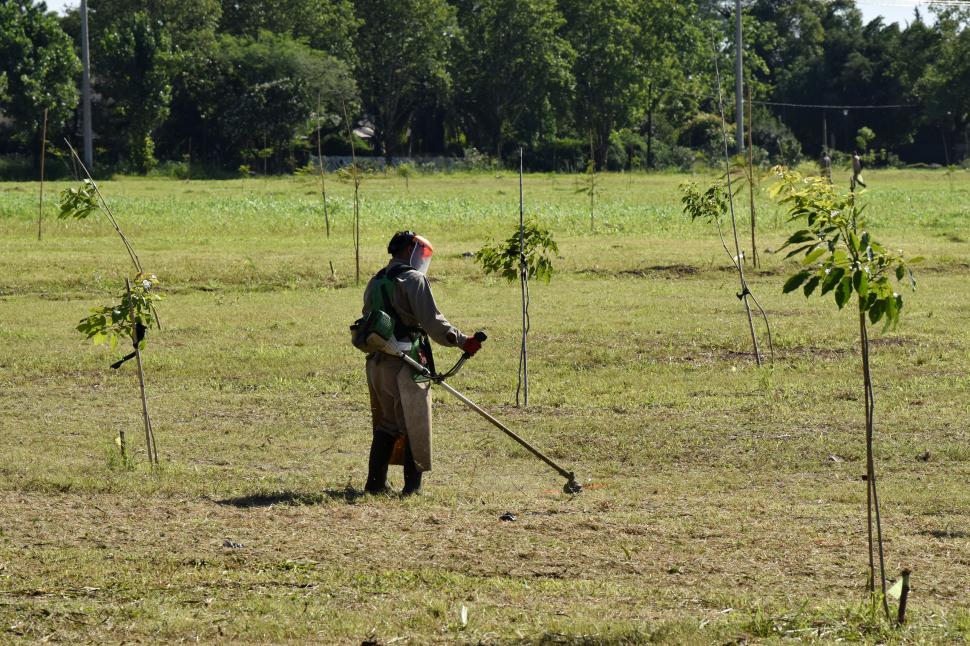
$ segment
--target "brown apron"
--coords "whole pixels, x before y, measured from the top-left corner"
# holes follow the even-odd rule
[[[367,359],[366,368],[374,430],[384,432],[394,436],[407,436],[418,471],[431,471],[432,453],[431,390],[429,383],[415,383],[413,369],[399,359],[388,355],[377,353]]]

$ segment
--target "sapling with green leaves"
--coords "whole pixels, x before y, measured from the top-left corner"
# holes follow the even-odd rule
[[[128,238],[123,232],[95,182],[77,156],[72,147],[71,152],[88,177],[77,187],[64,189],[60,197],[58,218],[83,220],[95,213],[102,213],[112,226],[122,241],[135,270],[134,280],[125,277],[126,289],[117,304],[94,308],[88,317],[81,320],[76,329],[96,344],[106,344],[112,349],[116,349],[119,338],[130,337],[134,351],[111,366],[115,370],[131,358],[137,358],[138,373],[147,450],[149,462],[153,467],[158,464],[158,454],[148,409],[141,353],[146,343],[146,332],[153,327],[160,329],[160,323],[155,305],[162,298],[158,291],[158,280],[156,276],[144,270]],[[123,429],[119,434],[122,454],[127,460]]]
[[[409,192],[409,179],[415,175],[415,170],[413,165],[409,163],[402,163],[395,166],[395,173],[400,177],[404,179],[406,187],[406,192]]]
[[[800,288],[805,296],[831,294],[839,311],[856,300],[864,388],[868,549],[868,590],[876,599],[876,553],[878,557],[879,595],[886,615],[889,619],[881,519],[873,451],[874,399],[870,358],[869,327],[883,321],[883,331],[894,328],[898,323],[903,304],[902,296],[896,291],[896,284],[905,280],[915,290],[916,283],[910,266],[921,261],[920,256],[905,260],[901,252],[894,253],[874,239],[863,216],[865,206],[858,206],[855,194],[843,194],[822,177],[806,177],[781,166],[772,170],[779,179],[770,194],[787,210],[790,222],[801,224],[780,249],[790,249],[786,257],[801,256],[801,269],[786,280],[782,289],[787,294]]]
[[[694,182],[689,182],[681,186],[683,210],[694,221],[701,220],[715,225],[723,248],[738,273],[741,290],[737,295],[744,305],[756,363],[760,367],[763,361],[749,298],[759,310],[765,325],[769,349],[773,356],[773,348],[770,324],[766,313],[751,291],[746,281],[743,266],[744,255],[740,248],[734,219],[730,191],[730,173],[724,177],[729,183],[715,182],[702,192]],[[734,235],[734,254],[729,250],[721,222],[730,212],[731,224]]]
[[[531,324],[529,312],[530,302],[529,281],[534,278],[548,282],[553,274],[552,257],[558,253],[558,247],[549,230],[541,225],[534,219],[525,219],[522,211],[521,186],[520,182],[520,223],[515,232],[505,241],[483,247],[476,254],[476,259],[482,266],[486,274],[498,273],[511,282],[519,278],[522,298],[522,337],[519,366],[519,379],[516,391],[516,404],[519,404],[520,391],[523,395],[523,405],[528,407],[528,364],[527,339]]]

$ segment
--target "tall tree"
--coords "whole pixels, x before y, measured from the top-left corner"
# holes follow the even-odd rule
[[[127,161],[131,169],[144,174],[156,164],[153,133],[164,121],[168,115],[171,96],[172,57],[170,40],[166,32],[144,12],[139,11],[119,19],[107,28],[103,28],[96,51],[100,60],[94,86],[101,99],[98,104],[99,130],[103,139]]]
[[[652,168],[654,164],[653,148],[656,116],[658,112],[668,107],[679,111],[693,102],[689,97],[693,94],[707,93],[704,87],[696,87],[703,76],[698,72],[708,67],[706,62],[711,56],[710,38],[703,28],[706,22],[697,20],[698,4],[692,0],[673,3],[662,0],[642,0],[635,14],[638,25],[638,35],[635,45],[645,83],[643,95],[644,120],[643,131],[647,141],[647,166]]]
[[[263,32],[271,32],[304,41],[312,48],[326,52],[330,55],[352,64],[355,56],[353,41],[359,24],[355,16],[352,0],[280,0],[270,3],[263,0],[222,0],[222,17],[220,23],[221,30],[228,33],[258,39]]]
[[[102,72],[114,76],[130,73],[136,64],[151,72],[152,87],[147,87],[151,101],[158,107],[159,92],[169,85],[170,99],[160,105],[167,117],[152,131],[156,155],[165,158],[180,158],[197,132],[198,113],[189,97],[189,87],[200,74],[211,54],[216,48],[215,35],[221,12],[220,0],[194,0],[188,3],[181,0],[89,0],[93,71],[95,83],[99,83]],[[126,139],[102,118],[93,125],[104,139],[98,143],[110,145],[116,157],[131,160],[127,150]],[[62,27],[79,43],[80,23],[77,9],[71,9],[61,20]],[[143,58],[138,62],[127,60],[133,50],[124,55],[117,46],[135,43],[133,28],[139,33],[138,38]],[[140,13],[147,17],[148,21],[136,28],[133,16]],[[112,57],[107,60],[101,47],[111,41]],[[153,41],[157,46],[154,55],[149,56],[146,48]],[[136,86],[139,81],[133,78],[119,85]],[[119,43],[117,29],[129,33]],[[135,168],[143,165],[135,161]]]
[[[26,146],[33,155],[37,155],[41,121],[44,110],[48,110],[48,122],[58,128],[69,119],[77,102],[76,78],[80,71],[80,63],[68,35],[61,29],[55,16],[47,12],[44,4],[26,0],[0,0],[0,112],[14,123],[7,134],[19,148]]]
[[[554,0],[458,0],[458,17],[463,36],[457,59],[457,103],[474,141],[483,143],[501,160],[504,146],[508,141],[527,142],[535,139],[544,122],[553,121],[555,113],[567,108],[566,99],[572,80],[571,65],[575,55],[569,43],[558,34],[566,23]]]
[[[949,142],[948,148],[953,148],[953,134],[962,135],[964,155],[970,154],[970,147],[966,142],[970,134],[970,10],[942,10],[937,17],[940,40],[934,59],[927,67],[918,87],[925,100],[924,119],[932,128],[941,128]],[[947,156],[953,161],[953,152],[947,152]]]
[[[613,130],[630,124],[637,108],[643,103],[644,87],[643,69],[638,54],[637,42],[641,35],[638,14],[639,0],[561,0],[560,6],[566,19],[565,35],[577,53],[573,68],[575,80],[574,118],[581,135],[592,139],[593,156],[596,168],[605,168],[610,136]]]
[[[304,130],[312,113],[316,112],[319,98],[324,112],[337,113],[342,103],[356,103],[354,83],[344,63],[287,37],[264,33],[260,40],[221,35],[212,57],[191,89],[199,111],[202,130],[207,133],[207,153],[211,159],[225,165],[254,162],[258,157],[273,162],[276,170],[296,137],[307,134]]]
[[[356,40],[357,63],[356,76],[364,109],[371,118],[375,127],[374,140],[384,156],[390,158],[399,148],[403,134],[409,126],[417,106],[431,95],[449,93],[451,86],[451,76],[448,68],[449,58],[458,30],[454,9],[444,0],[355,0],[356,15],[362,22]]]

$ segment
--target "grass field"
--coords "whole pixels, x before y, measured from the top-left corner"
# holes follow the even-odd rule
[[[162,467],[150,474],[144,459],[137,380],[133,368],[107,369],[119,353],[92,347],[72,328],[91,306],[107,303],[123,284],[128,258],[105,220],[58,222],[49,203],[42,242],[36,240],[37,184],[0,185],[0,641],[143,642],[154,641],[372,643],[736,643],[786,640],[965,643],[970,640],[970,286],[970,172],[886,171],[869,173],[868,214],[877,238],[927,259],[896,331],[874,334],[877,446],[888,569],[913,569],[909,623],[896,631],[870,612],[864,589],[866,561],[862,387],[855,318],[829,301],[781,294],[781,285],[796,263],[767,253],[748,281],[772,317],[775,351],[773,368],[754,368],[736,281],[714,232],[680,214],[679,175],[610,175],[603,178],[594,233],[574,176],[527,176],[526,207],[552,229],[562,251],[552,283],[533,285],[530,407],[514,407],[519,317],[517,287],[485,276],[465,254],[509,233],[517,220],[517,179],[512,173],[421,177],[371,179],[363,185],[363,281],[385,262],[385,243],[394,230],[411,226],[435,242],[434,289],[441,309],[458,327],[489,331],[487,347],[451,382],[596,486],[573,498],[560,494],[561,479],[443,392],[436,392],[435,465],[421,497],[405,500],[361,497],[370,430],[362,356],[350,346],[347,327],[359,314],[362,287],[355,286],[348,185],[328,182],[335,209],[332,237],[326,239],[317,183],[307,178],[215,182],[127,179],[101,184],[146,267],[165,282],[161,332],[150,339],[146,370]],[[759,249],[777,248],[789,230],[780,211],[759,197]],[[130,469],[119,462],[114,439],[123,428],[137,451]]]

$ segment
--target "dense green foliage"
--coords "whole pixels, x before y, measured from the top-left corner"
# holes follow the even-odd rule
[[[710,163],[720,153],[714,61],[720,59],[729,122],[733,122],[733,3],[722,0],[474,0],[287,0],[283,4],[254,0],[200,2],[93,0],[89,3],[98,164],[102,167],[137,172],[150,171],[157,159],[231,171],[244,164],[263,172],[286,172],[306,165],[315,148],[306,138],[320,125],[325,155],[347,155],[350,147],[342,106],[368,140],[357,143],[365,153],[392,156],[485,154],[501,165],[522,145],[529,168],[572,171],[594,160],[597,169],[687,168],[697,160]],[[970,9],[935,7],[927,18],[916,11],[907,25],[864,22],[855,0],[745,0],[745,81],[753,92],[753,141],[758,162],[791,164],[823,151],[860,152],[868,166],[913,162],[957,163],[966,158],[970,123]],[[76,9],[59,19],[31,0],[0,1],[0,153],[36,154],[41,110],[51,108],[51,139],[76,132],[79,65],[68,44],[72,37],[79,52],[79,17]]]
[[[49,110],[48,119],[51,124],[62,124],[70,119],[78,97],[74,82],[76,76],[80,71],[80,64],[72,49],[70,39],[58,25],[57,20],[31,1],[0,0],[0,143],[0,148],[26,149],[33,155],[38,150],[44,109]]]

